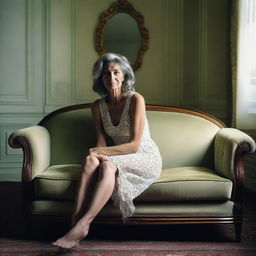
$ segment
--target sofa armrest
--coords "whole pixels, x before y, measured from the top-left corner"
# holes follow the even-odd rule
[[[50,162],[50,138],[49,133],[47,129],[41,126],[35,125],[37,126],[33,126],[26,128],[17,130],[11,134],[8,141],[10,146],[14,148],[22,148],[23,152],[23,158],[22,179],[23,182],[28,182],[32,180],[36,175],[44,171],[49,166]]]
[[[250,136],[239,130],[234,128],[224,128],[220,129],[216,136],[215,140],[214,151],[214,156],[215,170],[221,175],[234,181],[236,174],[237,169],[241,163],[243,156],[247,153],[253,153],[256,147],[255,142]]]

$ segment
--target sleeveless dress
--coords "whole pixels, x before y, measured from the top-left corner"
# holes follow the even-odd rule
[[[135,198],[151,185],[160,175],[162,168],[162,159],[158,148],[150,136],[148,121],[145,115],[145,124],[140,144],[137,152],[129,154],[108,156],[107,160],[111,161],[118,169],[118,175],[116,175],[116,183],[113,193],[111,197],[115,206],[118,206],[121,212],[123,220],[133,215],[135,210],[135,207],[132,200]],[[101,116],[103,122],[103,126],[106,134],[111,137],[115,145],[126,143],[130,141],[130,131],[131,119],[129,113],[130,100],[135,92],[130,92],[127,97],[125,106],[119,123],[117,126],[113,125],[106,102],[105,98],[100,99],[99,103]]]

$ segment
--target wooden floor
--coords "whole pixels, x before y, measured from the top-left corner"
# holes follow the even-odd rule
[[[62,253],[56,248],[52,246],[50,242],[66,232],[68,228],[68,224],[58,223],[38,223],[34,225],[30,239],[27,239],[24,234],[24,221],[22,217],[21,203],[22,197],[21,183],[0,182],[0,200],[1,204],[0,217],[0,256],[21,255],[82,255],[96,256],[103,255],[107,255],[111,256],[116,255],[173,255],[177,256],[182,255],[219,255],[223,256],[234,255],[256,255],[256,194],[246,190],[244,205],[244,220],[241,243],[235,243],[234,226],[229,224],[221,225],[181,225],[159,226],[116,226],[92,225],[89,236],[81,243],[81,247],[70,254]]]

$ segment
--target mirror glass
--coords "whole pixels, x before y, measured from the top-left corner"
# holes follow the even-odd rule
[[[109,19],[106,25],[104,34],[103,39],[105,52],[112,52],[121,54],[127,57],[127,58],[132,65],[134,64],[138,55],[140,49],[141,43],[141,37],[137,22],[133,17],[128,14],[124,13],[117,13]]]

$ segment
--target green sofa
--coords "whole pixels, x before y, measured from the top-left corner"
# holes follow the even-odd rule
[[[253,139],[238,129],[226,128],[222,122],[211,116],[201,112],[181,108],[147,105],[147,113],[151,134],[154,140],[159,147],[163,160],[163,168],[161,176],[145,191],[135,199],[136,210],[134,215],[126,220],[125,224],[154,224],[205,223],[230,223],[235,224],[237,241],[241,240],[242,216],[242,194],[244,179],[243,157],[246,153],[255,151],[255,143]],[[50,218],[65,219],[70,218],[80,170],[80,165],[88,148],[93,147],[95,143],[94,125],[91,117],[90,104],[82,104],[63,108],[53,112],[46,116],[38,125],[15,131],[9,138],[9,145],[15,148],[22,148],[24,156],[22,172],[22,178],[24,197],[24,209],[28,223],[35,218]],[[96,223],[122,224],[121,216],[118,208],[113,207],[111,200],[106,205],[94,221]]]

